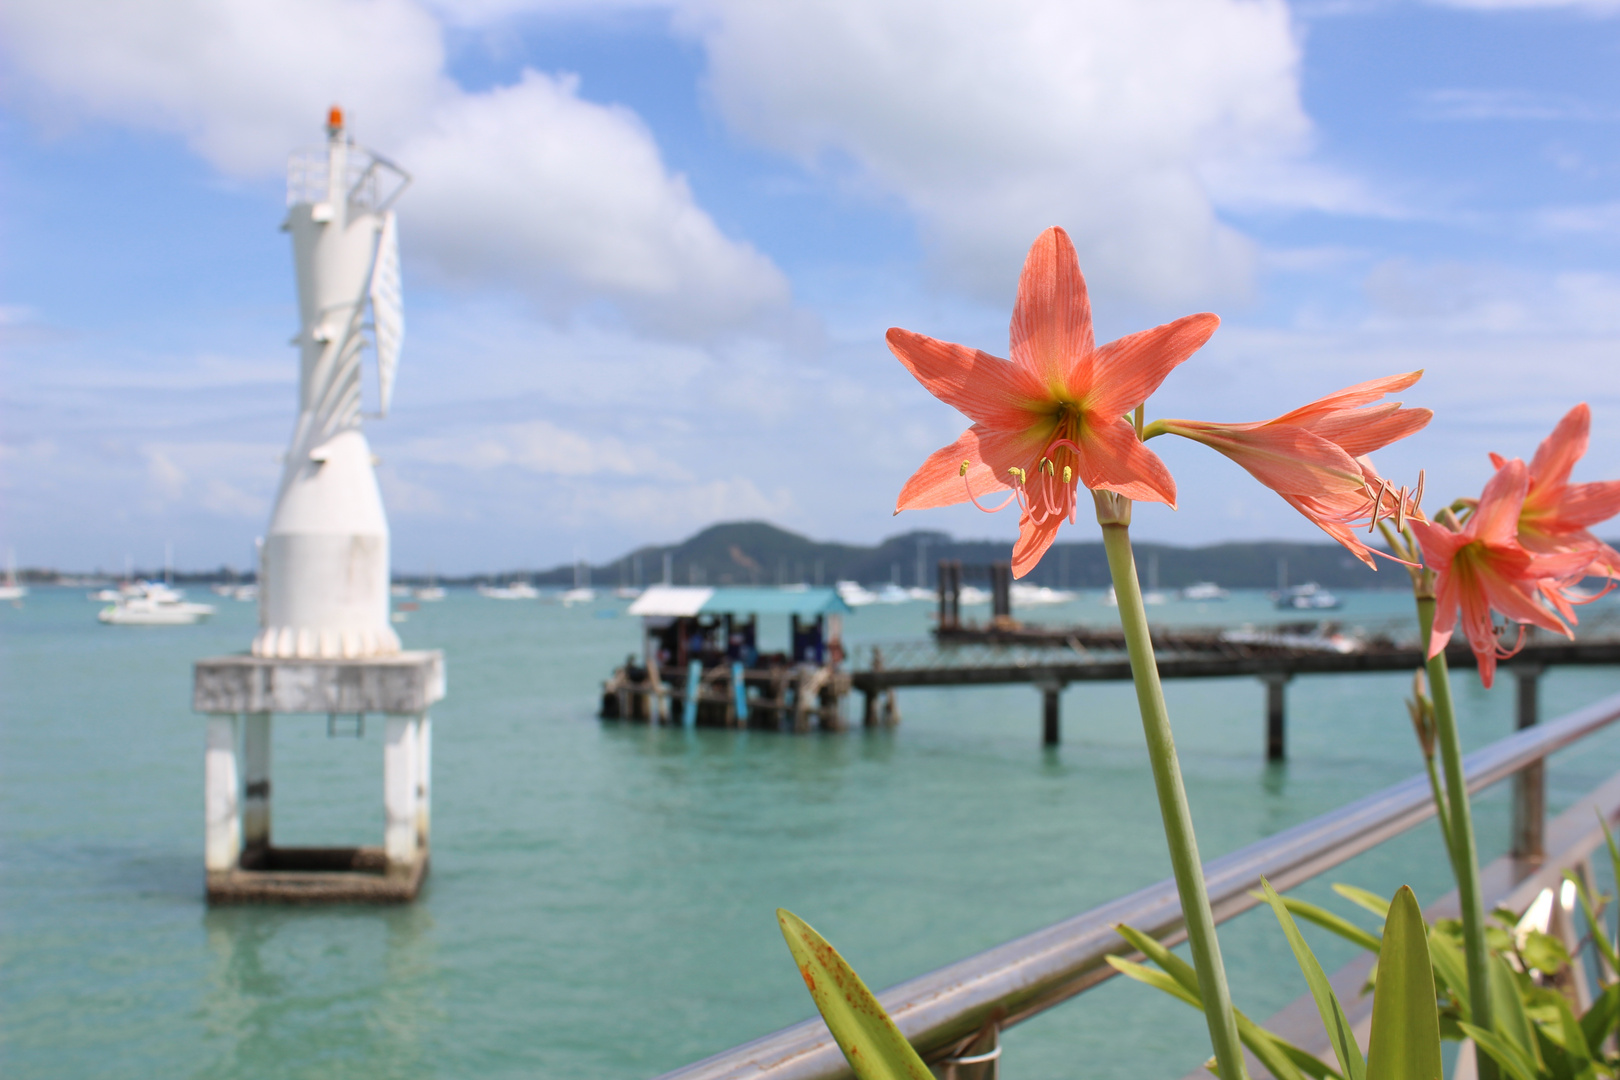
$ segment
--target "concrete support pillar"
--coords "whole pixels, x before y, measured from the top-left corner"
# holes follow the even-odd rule
[[[271,715],[267,713],[250,713],[243,719],[243,757],[242,843],[244,851],[265,850],[271,846],[271,764]]]
[[[1064,684],[1053,681],[1043,681],[1036,683],[1042,694],[1043,735],[1042,740],[1043,745],[1050,747],[1059,745],[1061,740],[1061,695]]]
[[[417,720],[416,760],[417,764],[417,839],[419,850],[424,851],[428,850],[430,843],[431,805],[431,717],[424,712]]]
[[[1521,769],[1513,778],[1513,831],[1511,851],[1514,857],[1539,862],[1544,855],[1545,801],[1545,767],[1543,761],[1537,761]],[[1539,721],[1538,684],[1542,666],[1517,664],[1511,668],[1516,680],[1516,727],[1521,730],[1536,725]]]
[[[384,751],[385,857],[390,870],[410,868],[417,859],[417,793],[419,781],[418,750],[418,716],[389,716],[387,720]]]
[[[1261,676],[1267,692],[1266,717],[1266,757],[1268,761],[1275,762],[1286,760],[1286,687],[1292,676],[1286,673],[1274,673]]]
[[[205,867],[208,872],[227,872],[236,868],[240,859],[242,834],[237,747],[237,716],[214,714],[206,722],[205,749]]]

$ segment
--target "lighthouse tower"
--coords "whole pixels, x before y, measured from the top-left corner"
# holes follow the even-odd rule
[[[288,168],[288,217],[283,227],[292,237],[301,326],[294,343],[300,348],[299,413],[260,561],[260,629],[252,645],[253,656],[272,658],[364,658],[397,654],[401,644],[390,624],[390,568],[389,531],[368,443],[361,430],[362,352],[369,344],[376,354],[379,417],[387,413],[403,330],[396,224],[391,206],[411,179],[401,168],[351,142],[338,107],[330,112],[325,147],[293,154]]]

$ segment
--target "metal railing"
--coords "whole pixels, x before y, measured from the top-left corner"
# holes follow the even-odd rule
[[[1002,1029],[1043,1011],[1113,976],[1105,957],[1131,951],[1111,927],[1123,921],[1171,945],[1185,938],[1174,881],[1166,880],[1091,910],[890,988],[878,996],[898,1026],[925,1058],[935,1060],[994,1022]],[[1423,822],[1435,812],[1426,776],[1419,775],[1205,864],[1209,894],[1217,921],[1225,921],[1258,903],[1250,894],[1263,875],[1280,890],[1291,888]],[[824,1024],[818,1016],[663,1075],[659,1080],[840,1080],[851,1072]],[[1528,728],[1466,756],[1464,765],[1470,791],[1479,791],[1620,719],[1620,693],[1552,722]]]

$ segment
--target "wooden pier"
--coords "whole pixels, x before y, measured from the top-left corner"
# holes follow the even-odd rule
[[[628,612],[643,618],[643,657],[630,656],[602,685],[601,718],[693,727],[766,728],[798,732],[843,730],[846,725],[844,703],[851,689],[851,674],[845,670],[840,618],[850,610],[833,589],[713,588],[654,586],[637,599]],[[756,645],[760,614],[788,616],[790,648],[785,652],[761,653]]]
[[[865,725],[880,726],[895,689],[917,687],[963,687],[1028,683],[1041,690],[1043,743],[1054,746],[1061,740],[1060,694],[1071,683],[1132,680],[1130,664],[1122,653],[1103,653],[1079,643],[1079,635],[1070,629],[1037,633],[1070,644],[1068,656],[1057,650],[1009,650],[1006,659],[954,659],[950,647],[929,651],[926,663],[905,663],[911,658],[895,649],[875,650],[874,664],[851,674],[852,687],[863,694]],[[1307,644],[1311,638],[1284,632],[1240,633],[1227,649],[1160,651],[1157,664],[1162,679],[1254,677],[1266,687],[1266,757],[1273,761],[1286,757],[1286,686],[1296,675],[1410,672],[1423,665],[1423,653],[1414,645],[1372,637],[1352,647],[1332,648],[1333,637],[1319,635],[1323,645]],[[1546,667],[1620,665],[1620,637],[1569,640],[1536,638],[1501,666],[1519,681],[1520,721],[1524,727],[1527,704],[1533,724],[1537,680]],[[1474,668],[1477,662],[1465,642],[1454,641],[1445,654],[1452,668]],[[1208,637],[1213,631],[1155,631],[1156,643]],[[1283,631],[1297,630],[1300,624],[1284,624]]]

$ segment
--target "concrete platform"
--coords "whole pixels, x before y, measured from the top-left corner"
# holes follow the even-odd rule
[[[262,658],[244,654],[209,658],[195,662],[193,708],[196,712],[217,714],[278,713],[378,713],[404,715],[421,713],[445,696],[446,682],[443,652],[419,650],[360,660]]]
[[[207,899],[213,905],[272,903],[283,904],[406,903],[415,899],[426,876],[429,860],[426,850],[414,864],[391,873],[382,847],[353,847],[349,848],[270,848],[244,853],[238,868],[207,873]]]
[[[195,664],[193,705],[207,715],[204,766],[206,887],[209,903],[404,903],[416,898],[428,869],[431,795],[431,724],[427,708],[444,697],[446,682],[442,652],[419,651],[368,659],[279,659],[238,655],[204,659]],[[276,847],[271,840],[271,729],[276,713],[327,717],[346,715],[380,714],[384,721],[382,789],[385,825],[383,845],[335,848]]]

